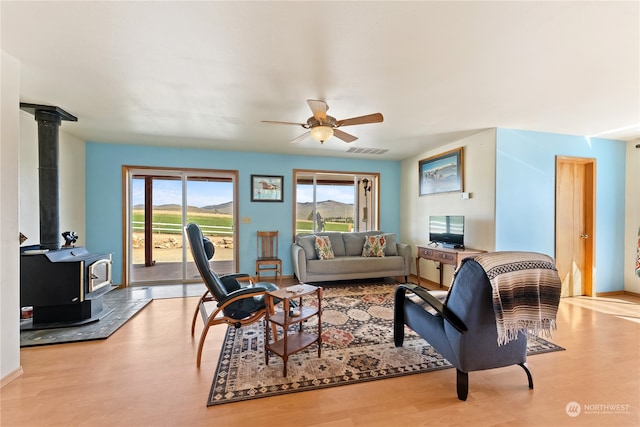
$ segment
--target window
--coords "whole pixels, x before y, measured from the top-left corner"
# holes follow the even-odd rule
[[[378,191],[379,174],[363,174],[347,172],[300,170],[294,170],[294,198],[296,202],[294,206],[294,235],[300,233],[312,233],[320,231],[337,231],[346,232],[370,230],[379,228]]]

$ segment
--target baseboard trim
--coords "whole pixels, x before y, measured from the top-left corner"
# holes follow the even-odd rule
[[[628,295],[638,297],[640,297],[640,293],[633,292],[624,290],[620,291],[604,292],[600,292],[596,293],[596,297],[609,297],[623,295]]]
[[[22,366],[21,366],[15,370],[7,375],[1,379],[0,384],[0,389],[3,388],[11,382],[22,375],[24,372],[22,368]]]

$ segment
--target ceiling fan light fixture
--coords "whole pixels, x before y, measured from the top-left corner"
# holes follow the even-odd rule
[[[310,133],[313,139],[321,143],[329,139],[333,136],[334,132],[332,127],[324,125],[319,125],[321,126],[316,126],[310,129]]]
[[[359,138],[340,129],[344,126],[359,125],[373,123],[379,123],[383,121],[383,117],[381,113],[377,113],[340,120],[326,114],[329,107],[325,101],[308,99],[307,102],[314,116],[307,119],[306,123],[277,121],[262,121],[268,123],[300,126],[308,131],[291,141],[291,143],[296,143],[301,141],[309,135],[315,140],[321,143],[335,136],[346,143],[351,143]]]

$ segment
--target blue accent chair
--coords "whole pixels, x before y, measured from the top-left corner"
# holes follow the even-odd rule
[[[530,389],[534,389],[532,376],[526,364],[527,354],[527,336],[522,332],[518,332],[518,338],[498,347],[495,313],[493,307],[491,284],[482,266],[473,260],[466,260],[457,273],[453,284],[443,303],[423,288],[412,284],[401,284],[396,288],[394,307],[394,340],[396,347],[401,347],[404,342],[405,324],[423,338],[455,367],[457,372],[457,394],[459,399],[465,401],[468,395],[468,372],[517,365],[521,366],[526,373]]]

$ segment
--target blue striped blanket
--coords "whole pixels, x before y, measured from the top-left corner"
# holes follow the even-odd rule
[[[492,295],[498,335],[498,345],[503,345],[517,338],[519,331],[527,332],[536,336],[542,333],[549,338],[552,329],[556,329],[556,316],[560,298],[561,282],[553,259],[547,255],[531,252],[494,252],[482,254],[473,258],[477,262],[483,267],[492,286]]]

